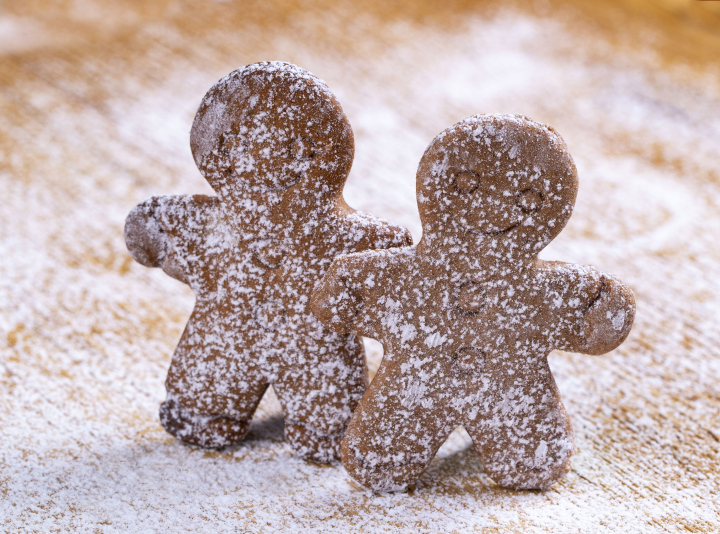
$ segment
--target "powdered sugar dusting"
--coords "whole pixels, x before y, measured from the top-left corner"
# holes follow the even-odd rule
[[[0,530],[84,532],[387,532],[716,532],[720,527],[718,491],[720,358],[717,328],[720,260],[717,174],[720,100],[716,76],[670,71],[645,54],[612,48],[573,15],[569,25],[512,11],[496,17],[463,13],[451,28],[379,17],[346,3],[346,11],[303,7],[288,18],[227,1],[195,7],[170,3],[114,6],[81,0],[72,3],[75,16],[89,25],[70,23],[58,3],[41,22],[43,34],[11,33],[14,53],[0,61],[0,176],[6,201],[0,213],[0,408],[4,446],[0,455]],[[420,239],[414,173],[428,141],[446,126],[477,112],[521,113],[555,126],[568,143],[582,180],[573,218],[542,255],[596,266],[617,274],[635,290],[638,301],[636,324],[625,345],[601,358],[562,353],[550,355],[550,365],[574,428],[578,449],[569,475],[547,492],[507,491],[497,487],[484,472],[468,436],[461,428],[451,435],[412,492],[378,496],[357,486],[339,466],[321,467],[299,460],[283,437],[280,405],[269,389],[242,444],[221,454],[185,447],[164,432],[156,417],[170,356],[193,309],[193,292],[158,269],[146,269],[129,258],[122,237],[123,220],[138,200],[158,195],[213,192],[198,172],[188,147],[188,133],[200,98],[214,81],[242,63],[275,58],[289,59],[326,79],[347,112],[356,135],[356,159],[345,192],[351,205],[407,227]],[[122,16],[124,24],[139,12],[156,18],[116,35],[107,30]],[[371,374],[382,356],[375,343],[366,343]],[[101,42],[86,38],[100,27]],[[418,329],[418,340],[432,334]]]
[[[166,383],[167,397],[160,407],[160,419],[167,431],[186,443],[208,448],[224,448],[241,440],[247,432],[254,412],[269,385],[273,386],[284,408],[286,436],[300,456],[324,463],[336,459],[345,426],[366,385],[366,369],[361,342],[353,336],[333,334],[323,328],[309,310],[309,294],[336,255],[369,248],[387,248],[410,243],[407,231],[349,209],[340,195],[353,155],[352,132],[341,109],[325,84],[296,66],[280,63],[259,63],[233,72],[214,85],[204,98],[194,122],[191,142],[198,167],[218,195],[154,197],[132,209],[124,227],[128,250],[141,265],[160,267],[170,276],[189,285],[198,299],[175,352]]]
[[[631,290],[618,280],[588,267],[537,260],[537,254],[561,231],[571,214],[577,190],[576,169],[562,139],[548,127],[519,116],[490,115],[469,117],[442,132],[430,144],[417,169],[418,201],[424,236],[417,246],[407,249],[358,253],[337,258],[313,293],[313,312],[337,333],[352,332],[379,340],[393,357],[382,362],[376,378],[355,411],[343,443],[343,464],[355,479],[377,490],[399,490],[418,479],[450,432],[461,423],[470,434],[489,477],[504,487],[545,490],[568,472],[574,447],[572,430],[547,363],[547,356],[554,348],[600,355],[615,348],[627,337],[635,315],[635,302]],[[431,332],[420,344],[402,333],[410,329]],[[366,284],[368,276],[380,283]]]

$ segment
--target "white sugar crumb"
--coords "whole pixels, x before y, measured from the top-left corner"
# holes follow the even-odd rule
[[[427,347],[432,348],[438,347],[444,343],[448,339],[445,337],[438,333],[433,333],[425,338],[424,343]]]
[[[284,26],[252,26],[242,4],[223,3],[223,12],[241,13],[226,26],[192,20],[192,34],[181,27],[195,11],[172,12],[177,25],[158,18],[151,25],[104,40],[102,46],[73,45],[61,52],[47,46],[54,26],[4,12],[0,17],[1,63],[0,178],[7,199],[0,213],[0,411],[3,419],[0,461],[0,532],[165,532],[250,533],[309,532],[388,533],[479,532],[483,534],[719,532],[720,360],[717,321],[720,311],[718,184],[720,91],[710,75],[695,78],[690,67],[668,74],[643,51],[643,67],[631,51],[612,49],[594,35],[575,34],[552,20],[507,11],[494,18],[469,16],[449,29],[357,16],[353,22],[333,11],[299,13],[292,26],[329,40],[316,46]],[[544,257],[591,264],[618,275],[636,290],[639,312],[628,342],[612,354],[596,358],[562,353],[551,355],[550,364],[575,430],[578,449],[569,475],[545,493],[501,490],[486,476],[465,430],[453,431],[412,493],[375,495],[353,483],[340,466],[320,467],[297,459],[282,435],[281,409],[270,389],[259,408],[246,441],[223,454],[178,445],[156,421],[169,357],[194,306],[191,290],[160,272],[132,263],[121,236],[124,216],[141,199],[164,194],[210,193],[187,150],[188,130],[200,96],[247,51],[253,56],[261,47],[264,57],[289,58],[327,79],[348,114],[356,133],[356,157],[346,196],[350,205],[411,229],[417,242],[422,230],[417,213],[414,176],[421,153],[437,131],[469,113],[491,110],[518,111],[554,124],[567,141],[582,179],[575,214]],[[95,3],[82,14],[101,28],[117,13],[110,3]],[[337,56],[337,42],[365,43],[357,57]],[[371,372],[377,369],[383,350],[372,340],[365,342]],[[373,45],[360,32],[378,22],[384,38]]]
[[[410,341],[414,340],[417,334],[417,330],[415,326],[411,324],[405,324],[400,328],[401,336],[401,342]]]
[[[611,320],[613,328],[616,330],[621,330],[625,324],[626,316],[625,312],[622,310],[609,317],[607,317]]]

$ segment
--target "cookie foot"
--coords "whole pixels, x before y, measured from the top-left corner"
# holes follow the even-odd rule
[[[565,476],[571,470],[571,454],[567,454],[553,462],[548,462],[541,466],[530,466],[525,464],[531,464],[531,461],[514,463],[505,461],[496,463],[483,461],[485,470],[489,477],[500,486],[511,489],[522,490],[546,490]]]
[[[285,437],[299,456],[306,460],[317,463],[331,463],[340,459],[340,445],[344,433],[327,434],[318,431],[304,424],[285,421]]]
[[[207,449],[221,449],[239,442],[246,434],[250,425],[250,421],[243,421],[220,415],[216,416],[194,414],[173,400],[167,400],[161,404],[159,413],[162,426],[172,435],[184,443]]]
[[[383,461],[376,459],[371,459],[357,452],[353,453],[346,449],[342,453],[343,466],[352,477],[363,485],[379,492],[400,492],[405,491],[421,477],[427,465],[425,462],[411,462],[403,463]]]

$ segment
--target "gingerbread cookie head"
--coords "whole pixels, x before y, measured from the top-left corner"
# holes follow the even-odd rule
[[[221,199],[237,200],[241,198],[272,195],[281,196],[293,188],[309,189],[317,198],[340,195],[351,166],[354,154],[354,140],[351,127],[338,101],[323,81],[298,66],[279,62],[262,62],[236,70],[219,81],[206,94],[198,110],[191,131],[191,148],[197,166]]]
[[[491,248],[503,249],[503,258],[513,262],[524,258],[531,260],[561,231],[571,215],[577,192],[577,171],[563,139],[551,128],[521,116],[495,115],[471,116],[447,129],[434,139],[424,154],[417,173],[418,202],[423,228],[423,240],[427,243],[472,244],[483,250]]]

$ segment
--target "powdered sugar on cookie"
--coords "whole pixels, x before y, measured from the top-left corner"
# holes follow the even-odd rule
[[[383,342],[386,355],[375,378],[353,416],[343,446],[343,465],[356,480],[377,490],[401,490],[420,476],[446,438],[459,425],[463,425],[473,440],[486,471],[498,484],[513,488],[547,488],[569,471],[574,445],[573,432],[546,359],[553,348],[599,355],[618,346],[630,332],[635,310],[633,293],[622,282],[593,268],[536,259],[539,252],[558,235],[570,217],[577,192],[577,171],[561,137],[550,128],[521,116],[489,115],[469,117],[438,135],[425,152],[417,172],[418,202],[424,233],[418,246],[399,250],[359,252],[337,259],[313,295],[313,311],[336,332],[353,332]]]
[[[218,196],[154,197],[136,207],[126,219],[126,241],[133,258],[150,267],[161,267],[167,274],[191,286],[197,298],[196,305],[174,355],[166,383],[168,395],[160,410],[162,423],[168,431],[186,443],[218,449],[239,441],[246,433],[255,410],[269,384],[273,384],[286,416],[285,436],[301,456],[325,463],[337,457],[339,444],[349,418],[368,381],[362,341],[353,334],[335,334],[321,325],[308,309],[311,290],[337,255],[372,248],[385,248],[410,244],[409,232],[348,208],[341,193],[353,160],[353,133],[339,103],[323,82],[304,70],[286,63],[258,63],[233,72],[213,86],[200,104],[191,133],[191,146],[197,166]]]

